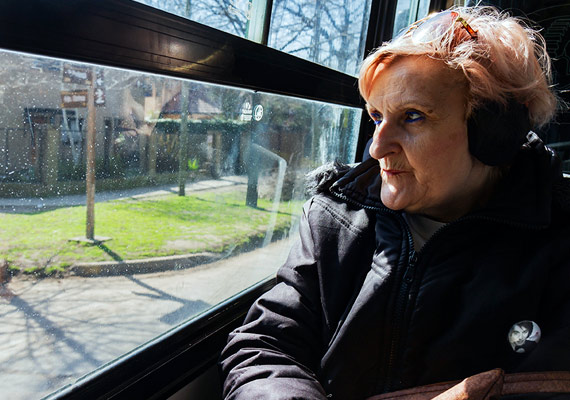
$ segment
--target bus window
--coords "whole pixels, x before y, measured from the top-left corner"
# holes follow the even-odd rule
[[[207,25],[231,34],[253,40],[257,39],[256,34],[256,23],[262,25],[266,6],[265,1],[261,0],[257,0],[253,2],[249,0],[235,0],[225,1],[221,0],[179,1],[151,0],[134,0],[136,1],[194,21]],[[258,15],[260,10],[262,14]]]
[[[371,0],[346,0],[338,1],[316,0],[274,0],[269,36],[269,46],[288,53],[355,76],[358,72],[359,64],[365,54],[365,43],[371,4]]]
[[[414,22],[427,16],[430,4],[430,2],[426,0],[397,0],[396,13],[394,23],[393,35],[395,36],[401,32],[405,28]]]
[[[39,398],[93,371],[271,275],[285,259],[304,200],[304,174],[324,162],[354,160],[361,113],[360,109],[231,87],[2,50],[0,57],[2,67],[0,187],[0,230],[2,278],[0,392],[12,399]],[[93,213],[89,217],[86,184],[92,178],[94,185]],[[87,169],[91,158],[95,168]]]
[[[320,0],[275,0],[268,2],[261,0],[235,0],[231,1],[213,0],[204,0],[181,2],[154,0],[135,0],[140,2],[247,39],[266,44],[273,48],[322,65],[353,75],[357,74],[360,60],[364,57],[365,44],[371,5],[371,0],[332,1]],[[270,20],[270,24],[265,28],[266,20]]]
[[[0,15],[5,17],[0,27],[0,190],[0,392],[8,398],[108,398],[120,392],[128,399],[170,394],[207,370],[209,374],[230,328],[238,324],[253,300],[274,284],[272,277],[287,255],[304,199],[304,173],[328,161],[354,162],[365,138],[360,134],[363,112],[354,75],[365,52],[373,48],[380,21],[391,21],[393,13],[386,13],[369,27],[371,9],[379,14],[379,1],[222,1],[80,0],[74,7],[52,0],[22,2],[9,0],[0,2]],[[296,6],[310,17],[295,12]]]

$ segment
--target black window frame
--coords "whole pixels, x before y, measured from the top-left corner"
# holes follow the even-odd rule
[[[63,2],[56,0],[2,0],[0,4],[0,48],[32,54],[195,80],[361,108],[364,104],[359,96],[355,77],[183,18],[130,0],[71,0]],[[190,382],[204,370],[214,365],[230,331],[241,324],[249,307],[255,299],[275,285],[275,278],[269,278],[149,342],[48,396],[52,399],[104,398],[108,399],[165,398]],[[397,0],[372,0],[365,54],[390,37]],[[373,130],[364,110],[355,161],[360,161],[365,145]]]

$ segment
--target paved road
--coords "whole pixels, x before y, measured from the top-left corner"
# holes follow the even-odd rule
[[[63,279],[25,280],[14,280],[1,289],[0,309],[0,399],[30,399],[39,398],[110,361],[192,316],[203,311],[272,274],[284,260],[290,246],[290,241],[280,241],[261,249],[209,264],[184,270],[116,277],[101,277],[91,278],[67,277]]]

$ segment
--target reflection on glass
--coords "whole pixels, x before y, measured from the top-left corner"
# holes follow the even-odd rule
[[[359,64],[363,58],[371,4],[371,0],[273,0],[268,45],[278,50],[315,62],[351,75],[357,75]],[[171,1],[158,0],[134,0],[241,37],[260,42],[262,37],[263,25],[267,5],[266,0],[178,0]],[[429,5],[427,0],[421,2]]]
[[[414,22],[427,16],[429,9],[429,0],[398,0],[396,10],[393,32],[394,37]]]
[[[0,394],[11,399],[37,398],[63,386],[274,273],[286,257],[304,199],[304,174],[318,165],[336,159],[347,162],[353,161],[361,110],[257,92],[3,51],[0,55],[0,122],[0,355]],[[96,184],[94,215],[95,242],[86,240],[86,175],[93,173]],[[94,169],[86,169],[87,137],[95,134]],[[93,107],[89,106],[88,90],[96,92]],[[93,129],[88,122],[91,112],[94,117]]]
[[[228,33],[253,40],[260,41],[256,34],[259,31],[257,18],[263,20],[263,12],[265,5],[265,0],[151,0],[134,0],[136,1],[191,20],[210,26]],[[258,15],[260,9],[262,15]]]
[[[269,46],[274,48],[352,75],[357,75],[360,62],[363,58],[368,24],[370,12],[371,0],[274,0],[270,27]]]

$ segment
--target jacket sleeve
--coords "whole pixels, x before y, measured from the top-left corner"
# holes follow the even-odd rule
[[[317,255],[308,220],[310,201],[305,206],[300,224],[300,239],[293,247],[286,262],[278,272],[278,284],[255,302],[249,311],[243,326],[231,333],[227,345],[221,354],[221,370],[224,381],[224,398],[233,400],[244,399],[325,399],[326,395],[314,372],[318,366],[322,347],[321,340],[321,313],[317,266]]]

